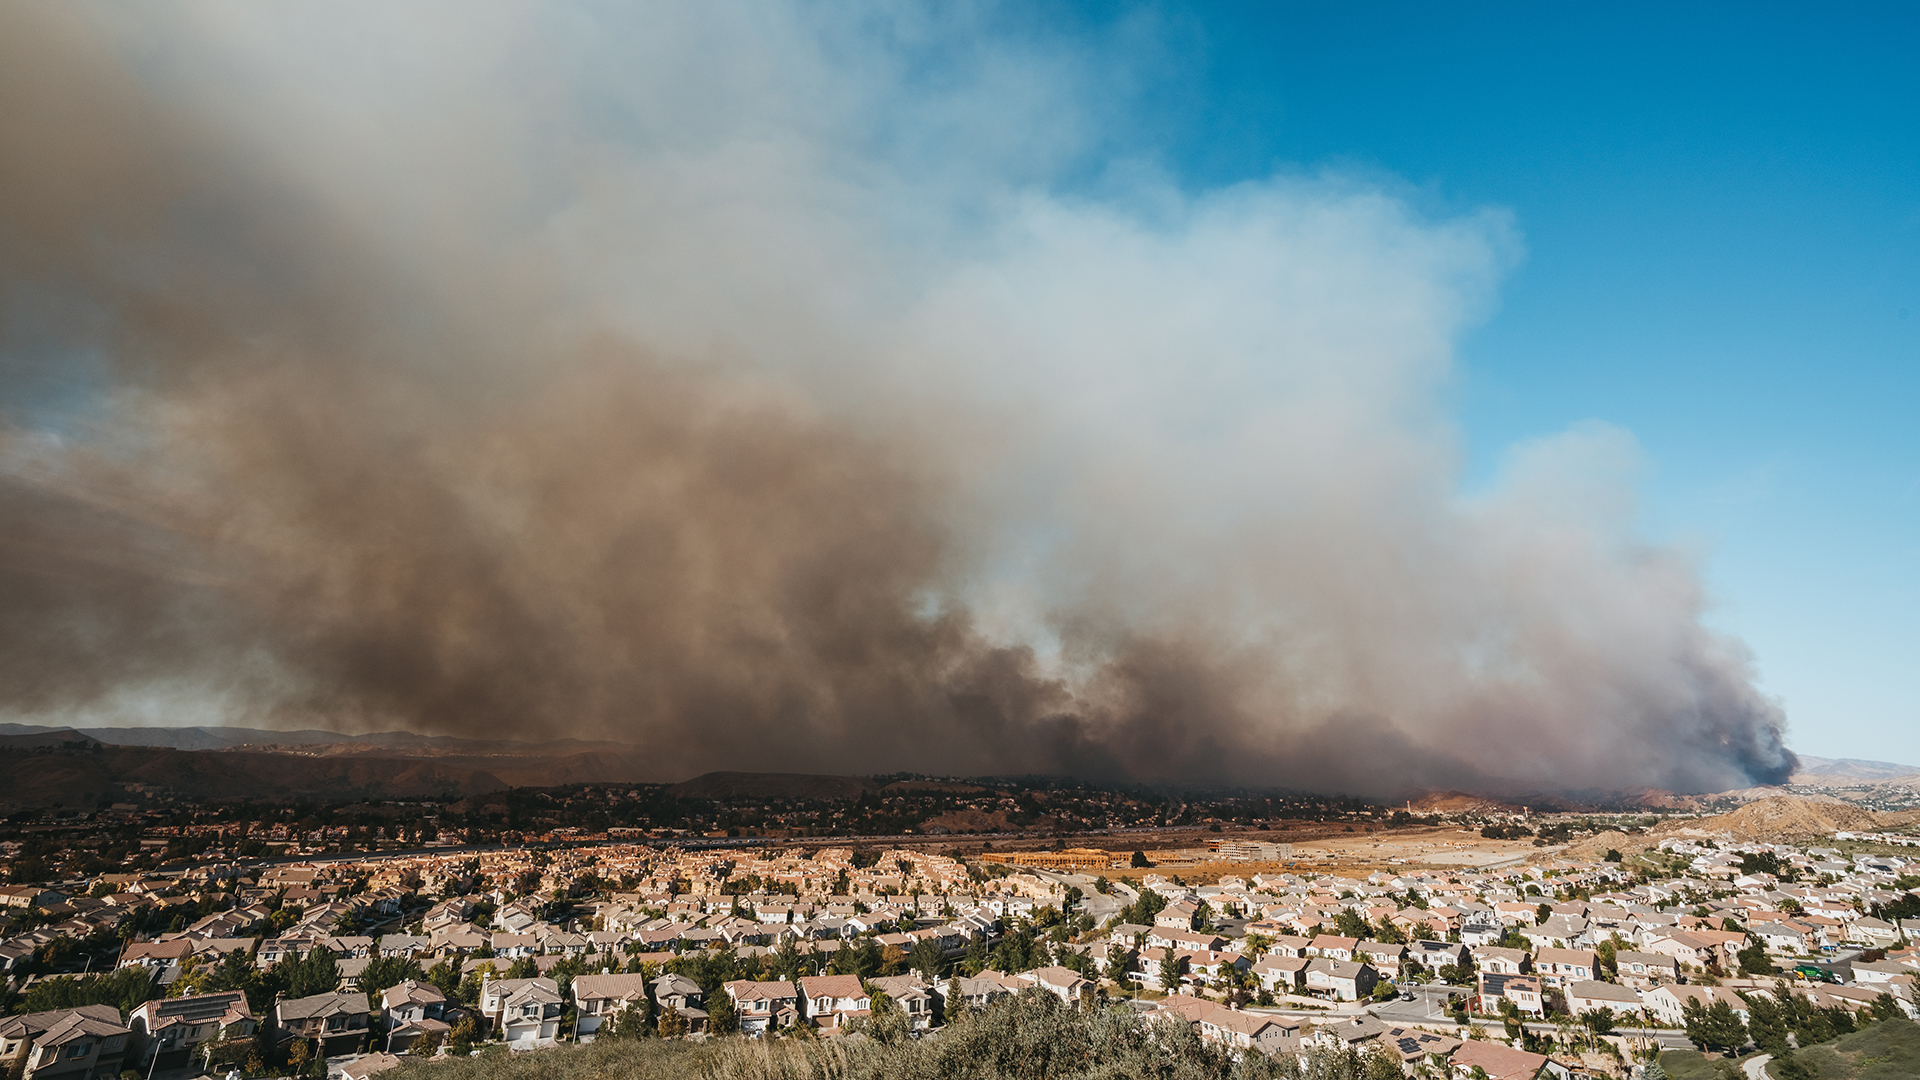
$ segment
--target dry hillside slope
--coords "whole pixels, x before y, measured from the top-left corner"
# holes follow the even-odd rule
[[[1920,823],[1920,811],[1874,812],[1832,799],[1794,796],[1776,796],[1760,799],[1725,814],[1669,822],[1637,836],[1608,831],[1569,847],[1568,854],[1578,858],[1597,858],[1610,848],[1624,853],[1656,846],[1663,837],[1696,836],[1752,843],[1804,843],[1826,837],[1837,831],[1864,831]]]

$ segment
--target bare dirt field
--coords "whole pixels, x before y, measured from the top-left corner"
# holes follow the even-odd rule
[[[1106,877],[1138,879],[1148,874],[1177,875],[1186,883],[1211,883],[1226,875],[1248,876],[1260,873],[1307,873],[1361,876],[1376,871],[1393,873],[1417,869],[1499,869],[1522,864],[1532,857],[1557,852],[1559,847],[1535,848],[1530,840],[1492,840],[1457,828],[1418,826],[1409,828],[1344,831],[1343,827],[1319,826],[1308,830],[1229,834],[1228,839],[1255,839],[1292,845],[1291,858],[1274,861],[1225,860],[1205,852],[1208,840],[1219,840],[1221,835],[1182,831],[1141,838],[1136,845],[1154,865],[1148,868],[1120,868],[1106,871]],[[1069,838],[1065,845],[1117,849],[1110,837]]]

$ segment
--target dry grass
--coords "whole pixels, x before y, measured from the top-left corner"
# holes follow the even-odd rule
[[[717,1038],[702,1044],[653,1040],[602,1040],[590,1045],[512,1055],[492,1053],[476,1058],[407,1065],[393,1080],[1134,1080],[1362,1080],[1400,1072],[1396,1063],[1340,1052],[1315,1053],[1305,1058],[1267,1058],[1256,1054],[1238,1058],[1202,1043],[1186,1025],[1150,1026],[1126,1008],[1068,1008],[1042,992],[1030,991],[1018,998],[1003,1000],[979,1015],[957,1019],[937,1036],[920,1040],[853,1037],[826,1040]]]

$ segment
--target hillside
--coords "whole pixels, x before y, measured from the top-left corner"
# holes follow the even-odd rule
[[[1779,795],[1760,799],[1727,813],[1669,828],[1663,831],[1699,830],[1713,834],[1725,834],[1737,841],[1760,842],[1781,840],[1793,842],[1811,841],[1840,830],[1870,830],[1880,827],[1879,815],[1838,801]]]
[[[1407,806],[1410,811],[1418,813],[1498,813],[1517,812],[1521,806],[1459,791],[1435,791],[1417,796],[1408,801]]]
[[[1820,1080],[1909,1080],[1920,1075],[1920,1026],[1902,1018],[1879,1022],[1866,1029],[1808,1048],[1796,1055]],[[1777,1078],[1782,1074],[1770,1065],[1768,1075]]]
[[[445,765],[432,759],[336,757],[241,751],[195,751],[166,748],[105,746],[96,743],[18,750],[0,758],[0,808],[64,806],[87,807],[123,799],[128,783],[163,788],[187,799],[244,798],[418,798],[448,793],[475,794],[508,787],[496,776],[482,770]]]
[[[781,798],[803,800],[858,799],[862,794],[879,789],[873,781],[856,777],[784,773],[766,773],[721,771],[704,774],[669,788],[678,797],[716,800]]]
[[[1586,839],[1568,848],[1568,854],[1577,858],[1599,858],[1608,848],[1628,853],[1656,846],[1662,838],[1674,836],[1725,838],[1738,842],[1780,842],[1803,843],[1817,840],[1838,831],[1866,831],[1920,822],[1920,811],[1874,812],[1831,798],[1777,795],[1757,800],[1724,814],[1701,818],[1672,821],[1637,836],[1610,831]]]
[[[384,1075],[392,1080],[613,1080],[911,1080],[938,1077],[950,1080],[1115,1080],[1122,1077],[1157,1077],[1184,1080],[1264,1080],[1303,1076],[1340,1080],[1399,1074],[1398,1059],[1368,1048],[1354,1061],[1343,1051],[1312,1050],[1302,1063],[1290,1055],[1238,1054],[1202,1041],[1189,1024],[1168,1025],[1156,1031],[1132,1009],[1083,1010],[1064,1006],[1049,995],[1032,990],[953,1021],[936,1038],[906,1039],[903,1021],[881,1015],[872,1038],[749,1040],[722,1036],[699,1044],[675,1040],[601,1038],[589,1044],[510,1054],[496,1045],[478,1057],[409,1062]]]
[[[1789,781],[1795,785],[1840,787],[1873,784],[1895,781],[1920,781],[1920,767],[1887,762],[1852,759],[1830,759],[1803,755],[1799,759],[1799,767]]]

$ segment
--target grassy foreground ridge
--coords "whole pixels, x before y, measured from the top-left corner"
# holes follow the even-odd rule
[[[394,1080],[904,1080],[1290,1080],[1404,1080],[1397,1060],[1383,1051],[1315,1050],[1299,1057],[1235,1056],[1201,1041],[1188,1024],[1149,1024],[1126,1007],[1082,1008],[1062,1004],[1048,994],[1030,993],[996,1002],[977,1014],[956,1018],[936,1037],[916,1041],[899,1037],[759,1040],[724,1038],[697,1044],[674,1040],[604,1039],[588,1045],[517,1055],[499,1054],[407,1066],[387,1075]]]

